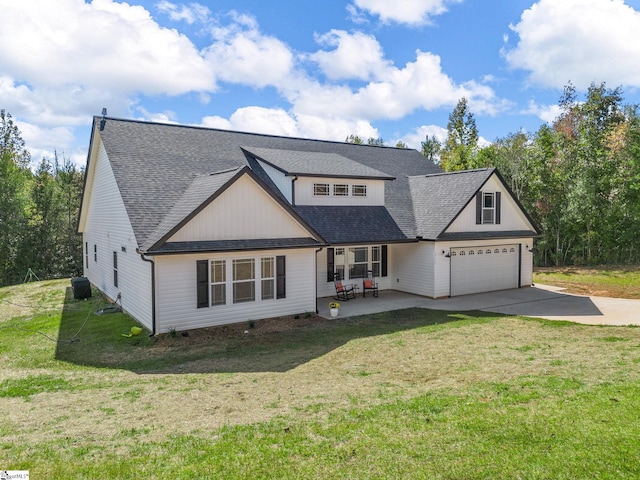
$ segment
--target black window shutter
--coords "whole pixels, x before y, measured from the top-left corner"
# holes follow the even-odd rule
[[[480,190],[476,195],[476,224],[482,224],[482,210],[483,204],[482,200],[483,200],[482,192]]]
[[[381,276],[386,278],[387,274],[387,268],[388,260],[387,262],[388,246],[386,245],[382,245],[381,250]]]
[[[501,221],[501,192],[496,192],[495,195],[495,223],[500,225]]]
[[[203,308],[209,306],[209,264],[208,260],[201,260],[196,262],[197,264],[197,308]]]
[[[332,282],[334,279],[334,248],[330,247],[331,248],[327,248],[327,282]]]
[[[276,298],[278,299],[286,297],[286,263],[285,256],[276,256]]]

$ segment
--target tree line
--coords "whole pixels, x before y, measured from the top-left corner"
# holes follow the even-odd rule
[[[10,114],[0,109],[0,286],[20,283],[35,276],[40,279],[78,276],[82,271],[82,244],[77,232],[77,226],[84,173],[69,160],[55,155],[52,161],[43,158],[35,170],[31,170],[31,158],[19,131]]]
[[[536,265],[581,265],[635,263],[640,261],[640,118],[637,105],[626,105],[620,88],[608,89],[604,83],[589,86],[584,99],[580,99],[571,83],[566,86],[559,102],[560,114],[552,123],[543,125],[534,133],[517,132],[498,139],[486,147],[478,147],[479,137],[474,118],[465,99],[461,99],[449,117],[447,140],[441,144],[435,137],[427,137],[422,144],[422,154],[436,162],[446,171],[490,167],[497,167],[515,195],[542,230],[542,237],[536,241]]]

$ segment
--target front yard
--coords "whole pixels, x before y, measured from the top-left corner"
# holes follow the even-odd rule
[[[323,320],[312,315],[203,330],[151,339],[145,335],[125,337],[134,323],[124,314],[94,315],[105,303],[99,296],[87,301],[74,301],[67,280],[0,289],[0,469],[30,470],[32,478],[68,479],[81,478],[428,478],[432,479],[515,478],[639,478],[637,452],[640,445],[640,329],[625,327],[593,327],[476,312],[455,313],[414,309],[348,319]]]

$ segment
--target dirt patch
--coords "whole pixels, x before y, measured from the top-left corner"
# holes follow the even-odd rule
[[[568,292],[581,295],[587,295],[616,298],[640,299],[640,266],[634,265],[625,265],[621,266],[604,266],[582,267],[573,266],[561,267],[535,267],[534,272],[534,282],[562,287]]]

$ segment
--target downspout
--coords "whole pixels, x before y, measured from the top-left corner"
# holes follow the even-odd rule
[[[156,332],[156,299],[155,276],[155,264],[154,260],[146,258],[144,253],[138,250],[137,252],[141,257],[142,260],[151,264],[151,283],[152,305],[152,328],[149,337],[155,336]]]
[[[298,179],[298,178],[297,174],[292,180],[291,185],[292,189],[291,193],[292,197],[291,200],[292,206],[295,206],[295,183]]]
[[[317,254],[321,251],[322,251],[324,247],[319,247],[315,252],[315,264],[314,268],[315,274],[315,296],[316,310],[316,314],[320,313],[319,312],[318,303],[318,287],[317,266]]]

